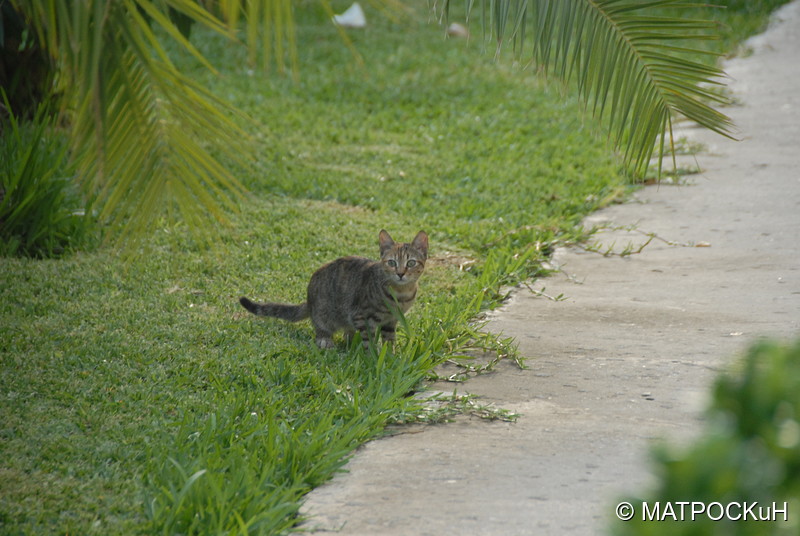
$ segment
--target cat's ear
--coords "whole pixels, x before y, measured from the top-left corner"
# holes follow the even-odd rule
[[[381,255],[383,255],[386,251],[394,246],[394,241],[386,230],[381,230],[379,234],[379,246]]]
[[[411,244],[414,248],[421,252],[427,257],[428,249],[428,238],[427,234],[423,231],[419,231],[413,240]]]

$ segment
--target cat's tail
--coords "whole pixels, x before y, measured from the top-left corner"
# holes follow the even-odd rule
[[[257,303],[252,301],[245,297],[241,297],[239,301],[244,308],[256,315],[273,317],[292,322],[296,322],[308,318],[309,314],[307,303],[303,303],[298,305],[292,305],[272,303]]]

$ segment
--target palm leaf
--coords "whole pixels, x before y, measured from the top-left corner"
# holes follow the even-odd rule
[[[65,0],[14,1],[15,8],[29,20],[54,59],[63,100],[63,108],[71,123],[72,153],[87,194],[96,199],[100,220],[112,227],[111,237],[119,240],[141,237],[158,225],[165,213],[179,214],[198,238],[210,242],[215,228],[208,220],[222,221],[226,210],[234,207],[244,188],[214,154],[242,163],[249,157],[246,131],[240,126],[241,114],[175,69],[155,33],[157,27],[209,68],[213,68],[172,23],[163,4],[148,0],[90,0],[72,3]],[[190,0],[168,0],[169,7],[219,32],[228,32],[226,24]]]
[[[682,116],[726,137],[732,137],[733,124],[729,118],[712,107],[728,101],[708,86],[723,86],[724,72],[717,67],[686,58],[713,54],[686,44],[714,38],[716,24],[711,21],[661,16],[657,14],[660,8],[693,7],[682,0],[655,0],[647,2],[631,0],[483,0],[484,7],[489,3],[491,18],[488,32],[499,48],[510,40],[519,57],[529,40],[533,63],[546,74],[552,74],[566,81],[574,81],[580,94],[593,113],[604,120],[613,143],[622,150],[625,164],[635,174],[643,173],[655,152],[663,158],[666,137],[672,138],[672,116]],[[446,18],[449,5],[448,1],[444,6]]]

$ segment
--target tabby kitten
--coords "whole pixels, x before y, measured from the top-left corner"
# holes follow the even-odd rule
[[[333,334],[342,329],[349,335],[359,332],[365,347],[369,347],[369,341],[375,337],[378,330],[385,341],[394,341],[396,325],[400,314],[406,312],[412,305],[417,292],[417,281],[424,270],[428,249],[428,237],[424,231],[420,231],[411,243],[396,243],[384,229],[379,233],[380,261],[373,261],[366,258],[353,256],[340,258],[321,267],[311,277],[307,291],[307,302],[297,305],[270,303],[255,303],[245,297],[240,297],[240,304],[253,314],[274,317],[293,322],[305,319],[310,317],[316,333],[316,344],[322,348],[333,348]]]

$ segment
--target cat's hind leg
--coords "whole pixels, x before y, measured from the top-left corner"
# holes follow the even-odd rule
[[[315,335],[316,343],[320,348],[325,349],[334,348],[333,336],[335,329],[326,324],[322,318],[319,318],[319,315],[312,314],[311,316],[312,324],[315,330]]]

